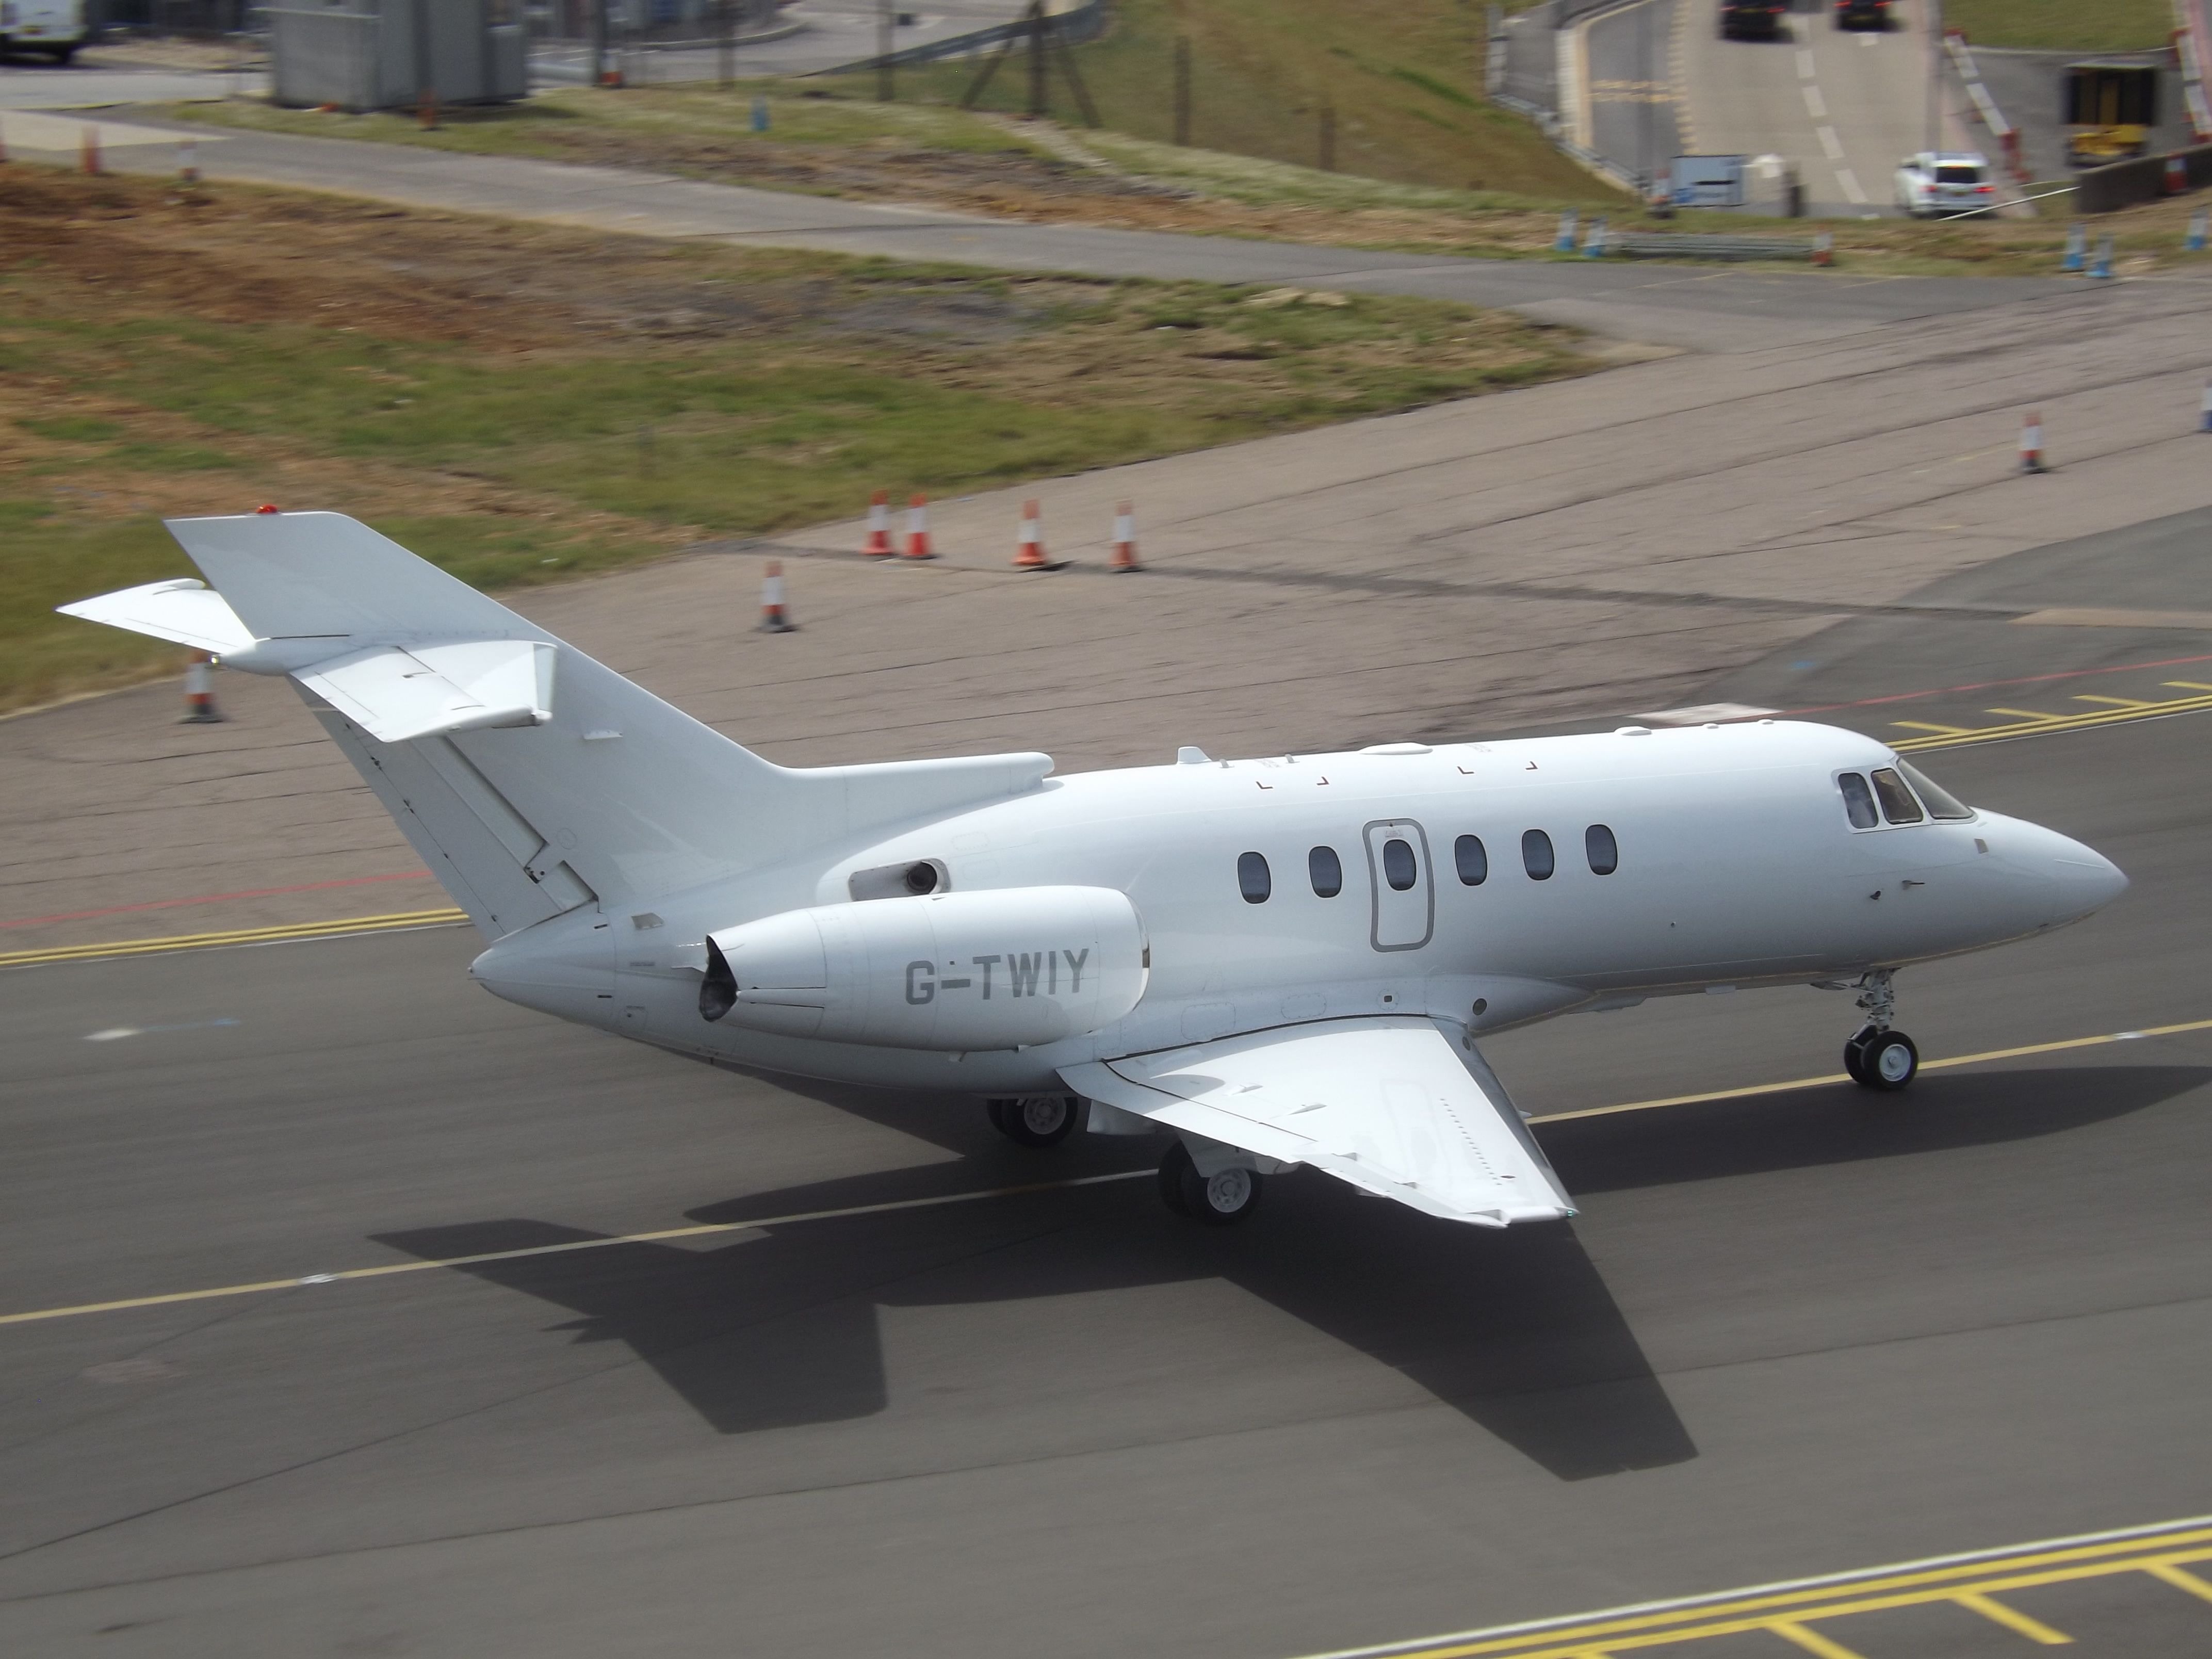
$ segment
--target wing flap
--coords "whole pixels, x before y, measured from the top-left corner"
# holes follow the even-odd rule
[[[154,582],[59,606],[58,612],[218,653],[243,651],[253,644],[254,635],[221,595],[196,579],[185,578]]]
[[[1089,1097],[1176,1128],[1287,1164],[1306,1163],[1361,1188],[1443,1218],[1494,1227],[1573,1215],[1573,1205],[1486,1064],[1464,1064],[1436,1025],[1415,1017],[1328,1022],[1252,1034],[1155,1054],[1066,1067],[1067,1085]]]
[[[527,641],[486,641],[401,648],[385,645],[348,653],[295,673],[301,683],[381,743],[395,744],[435,735],[543,724],[550,720],[555,647]]]

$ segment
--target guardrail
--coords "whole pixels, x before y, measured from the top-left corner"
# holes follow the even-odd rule
[[[1031,27],[1025,17],[841,65],[833,72],[864,72],[883,67],[897,68],[969,54],[981,48],[1025,37]],[[1048,21],[1057,42],[1072,45],[1088,42],[1103,32],[1107,20],[1108,0],[1083,0],[1083,3],[1065,11],[1048,13]]]

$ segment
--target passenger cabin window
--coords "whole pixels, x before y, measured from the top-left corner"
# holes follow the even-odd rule
[[[1864,777],[1858,774],[1847,772],[1838,775],[1838,783],[1844,801],[1850,823],[1853,828],[1862,830],[1877,827],[1879,817],[1872,792]]]
[[[1893,825],[1919,823],[1924,816],[1918,802],[1896,771],[1888,768],[1872,771],[1871,778],[1885,817]]]
[[[1555,857],[1553,844],[1547,834],[1540,829],[1525,831],[1522,839],[1522,849],[1525,870],[1530,879],[1540,881],[1549,879],[1554,872]]]
[[[1240,855],[1237,863],[1238,883],[1242,896],[1247,902],[1255,904],[1266,902],[1271,893],[1271,877],[1267,860],[1258,852],[1247,852]]]
[[[1340,860],[1335,849],[1326,846],[1316,846],[1309,853],[1309,870],[1313,890],[1317,896],[1331,899],[1340,893],[1343,883]]]
[[[1385,879],[1391,889],[1397,891],[1405,891],[1413,888],[1418,878],[1416,860],[1409,843],[1403,839],[1393,838],[1385,842],[1382,850],[1382,865]]]
[[[1899,770],[1912,787],[1933,818],[1941,821],[1970,821],[1975,816],[1974,811],[1916,769],[1900,761]]]
[[[1462,835],[1455,839],[1454,849],[1457,875],[1462,884],[1480,885],[1486,878],[1488,870],[1486,853],[1483,842],[1474,835]]]
[[[1611,875],[1618,869],[1619,852],[1616,837],[1609,827],[1602,824],[1593,824],[1587,828],[1585,833],[1585,848],[1589,866],[1593,873],[1601,876]]]

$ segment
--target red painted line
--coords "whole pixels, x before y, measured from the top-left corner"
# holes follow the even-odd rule
[[[16,928],[147,910],[327,890],[388,882],[430,878],[427,869],[406,872],[331,880],[303,884],[143,902],[0,922],[0,929]]]
[[[1887,704],[1926,697],[1954,695],[2103,674],[2212,662],[2212,653],[2116,665],[2104,668],[2064,672],[1867,698],[1861,700],[1781,711],[1786,714],[1796,715]]]

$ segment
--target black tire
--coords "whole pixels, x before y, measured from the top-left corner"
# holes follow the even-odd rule
[[[1863,1042],[1873,1034],[1871,1027],[1864,1027],[1846,1042],[1843,1054],[1844,1066],[1851,1081],[1868,1087],[1861,1049]]]
[[[58,67],[67,67],[70,63],[76,49],[75,45],[55,48],[52,53],[53,63]]]
[[[1054,1095],[994,1099],[987,1103],[993,1126],[1018,1144],[1034,1148],[1050,1148],[1066,1139],[1081,1121],[1081,1102],[1078,1097]]]
[[[1245,1221],[1259,1206],[1263,1181],[1255,1172],[1240,1167],[1224,1170],[1209,1177],[1199,1173],[1186,1148],[1179,1141],[1160,1169],[1164,1195],[1176,1212],[1210,1226],[1228,1226]],[[1170,1180],[1175,1185],[1172,1197],[1168,1191]]]
[[[1878,1092],[1896,1092],[1908,1087],[1917,1075],[1919,1061],[1917,1048],[1911,1038],[1899,1031],[1863,1032],[1853,1039],[1850,1047],[1857,1052],[1857,1066],[1853,1077],[1862,1086]]]
[[[1183,1179],[1186,1174],[1195,1174],[1188,1151],[1179,1138],[1172,1143],[1158,1170],[1160,1196],[1166,1207],[1176,1215],[1188,1217],[1190,1213],[1184,1204]]]

